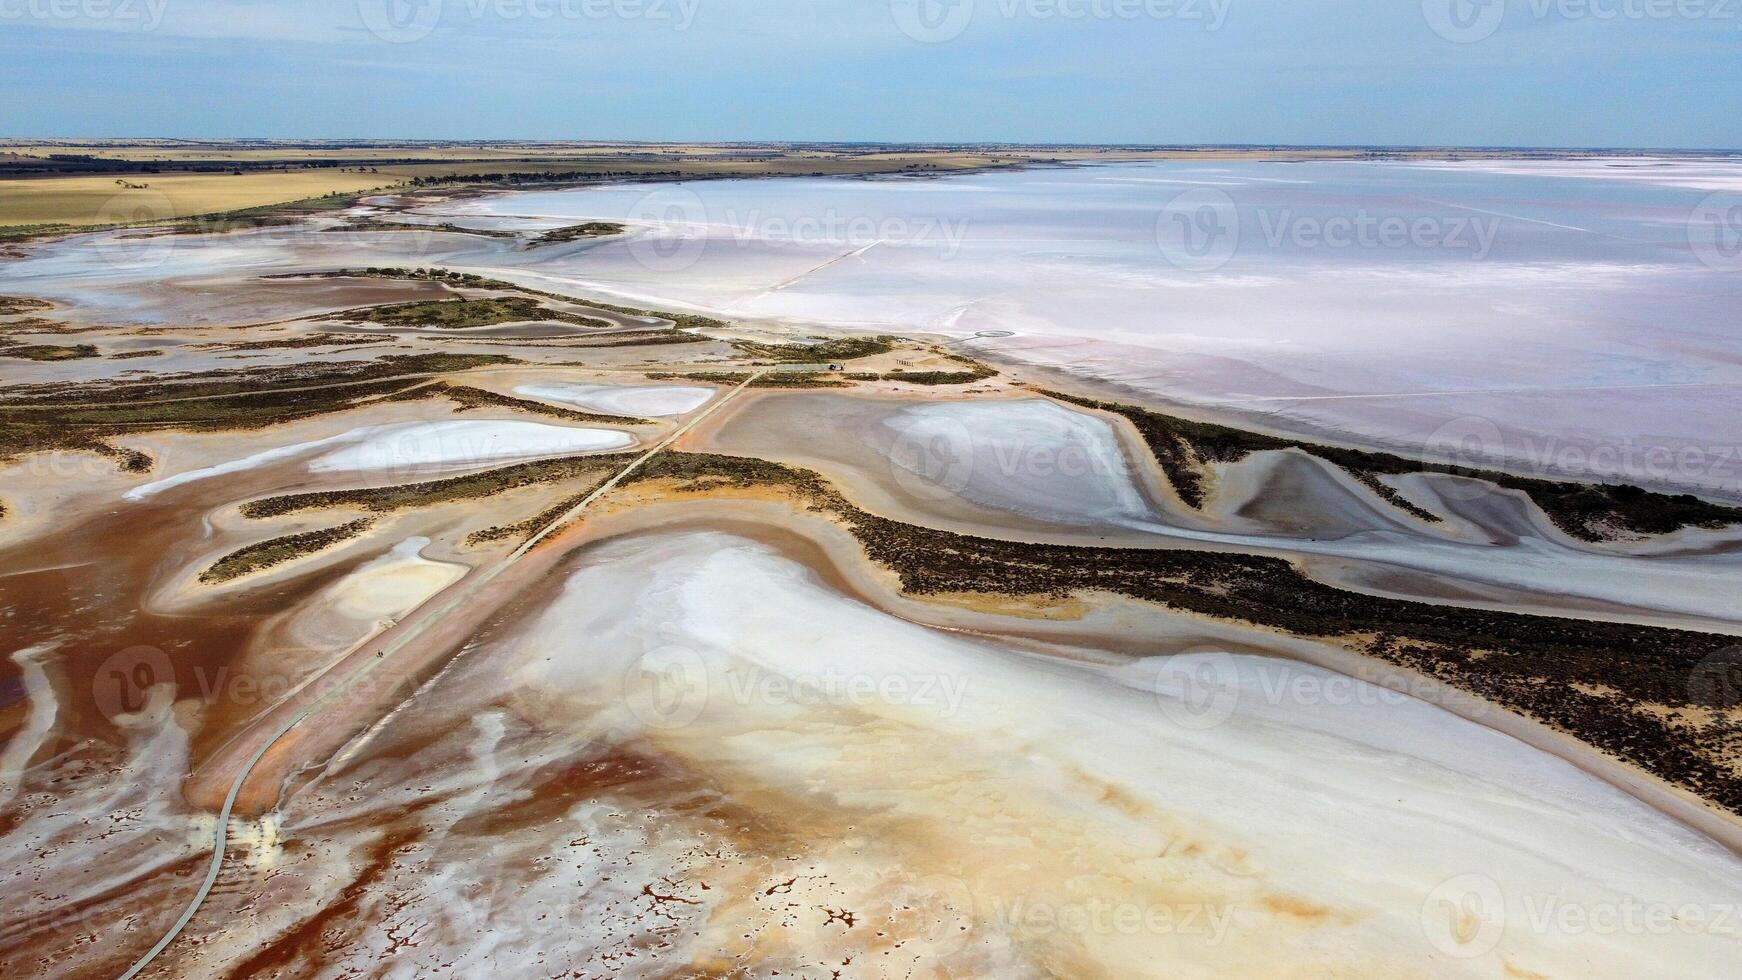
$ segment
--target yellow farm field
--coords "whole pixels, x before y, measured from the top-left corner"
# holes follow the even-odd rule
[[[0,226],[48,224],[86,225],[168,220],[274,204],[335,193],[361,191],[398,183],[404,175],[384,169],[376,174],[330,170],[236,175],[226,174],[182,174],[129,176],[120,180],[111,176],[32,178],[0,181]]]

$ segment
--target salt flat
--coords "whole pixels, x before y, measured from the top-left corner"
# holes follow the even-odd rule
[[[0,290],[60,298],[79,314],[110,322],[232,322],[251,306],[259,319],[291,313],[294,299],[262,303],[209,287],[242,277],[311,267],[434,265],[651,305],[681,306],[778,323],[927,331],[966,339],[992,329],[1016,336],[968,341],[967,346],[1294,430],[1331,433],[1419,453],[1483,423],[1477,457],[1539,474],[1581,475],[1742,494],[1742,433],[1727,397],[1742,381],[1742,349],[1728,323],[1742,289],[1723,261],[1694,247],[1699,204],[1712,189],[1742,184],[1742,163],[1643,158],[1622,165],[1584,162],[1158,162],[959,175],[925,180],[720,180],[681,185],[622,185],[491,195],[427,207],[422,220],[621,221],[631,230],[576,252],[466,235],[331,234],[331,220],[220,236],[154,237],[111,231],[48,244],[0,267]],[[1169,235],[1182,194],[1196,193],[1224,222],[1207,264],[1182,255]],[[1391,221],[1426,228],[1433,234],[1326,240],[1325,230]]]
[[[879,420],[887,435],[892,476],[911,489],[956,494],[976,504],[1038,520],[1070,525],[1121,526],[1147,519],[1152,510],[1131,476],[1118,435],[1106,420],[1043,399],[920,404],[896,410]]]
[[[307,463],[310,473],[388,473],[398,480],[512,460],[617,449],[634,444],[633,436],[616,430],[564,426],[513,420],[451,420],[366,426],[324,438],[276,448],[166,477],[129,490],[125,495],[128,500],[140,500],[187,483],[249,470],[324,450]]]
[[[633,417],[668,417],[684,415],[705,403],[716,393],[713,388],[677,385],[627,385],[554,382],[519,386],[515,390],[516,394],[526,397],[557,402],[596,411]]]
[[[328,679],[381,670],[273,742],[240,788],[221,884],[163,963],[179,975],[232,976],[269,961],[295,973],[548,975],[553,963],[613,976],[880,970],[895,976],[1691,976],[1729,952],[1734,931],[1581,929],[1553,909],[1721,911],[1742,886],[1738,859],[1693,828],[1734,841],[1732,761],[1685,731],[1720,732],[1737,591],[1742,530],[1690,526],[1646,540],[1570,538],[1520,493],[1442,473],[1383,478],[1434,521],[1298,449],[1205,463],[1203,508],[1182,501],[1126,420],[1041,396],[1049,388],[1316,433],[1427,457],[1448,440],[1481,461],[1727,493],[1723,448],[1742,436],[1726,396],[1742,379],[1733,312],[1742,287],[1686,241],[1687,216],[1704,194],[1736,184],[1742,164],[1643,157],[1624,161],[1176,161],[878,180],[711,181],[441,197],[407,221],[526,232],[592,219],[623,222],[625,234],[563,246],[440,231],[344,230],[334,215],[221,234],[166,236],[125,230],[22,243],[0,262],[0,293],[60,300],[47,314],[112,356],[18,367],[26,383],[109,379],[32,406],[92,437],[10,461],[1,532],[21,544],[0,584],[14,646],[14,734],[0,753],[14,922],[48,910],[136,923],[126,943],[91,945],[74,922],[45,929],[63,968],[125,959],[142,934],[163,935],[247,753]],[[522,485],[397,491],[354,540],[222,589],[184,588],[221,556],[333,515],[265,524],[236,506],[261,494],[406,484],[521,460],[619,450],[640,440],[606,425],[566,425],[495,394],[640,419],[693,417],[721,390],[700,380],[785,358],[772,344],[835,334],[835,326],[910,336],[848,366],[834,390],[746,390],[533,550],[515,549],[606,469],[564,468]],[[738,342],[598,346],[574,337],[437,329],[354,341],[322,312],[460,294],[447,284],[318,274],[360,266],[446,269],[647,310],[720,311],[736,322],[697,328]],[[229,394],[158,399],[161,388],[245,366],[239,386],[276,393],[276,367],[303,364],[278,423],[228,430]],[[1206,263],[1169,245],[1181,193],[1232,222],[1231,248]],[[1366,218],[1427,223],[1468,240],[1339,245],[1300,234]],[[956,352],[994,357],[1004,372],[955,386],[928,374]],[[365,360],[408,387],[385,397],[313,362]],[[1461,717],[1351,678],[1416,682]],[[58,898],[51,888],[72,862],[102,867]],[[1592,621],[1486,617],[1450,605]],[[1182,590],[1143,592],[1151,574],[1180,575]],[[1283,558],[1334,593],[1248,555]],[[428,372],[385,357],[435,353]],[[816,469],[821,485],[759,460]]]
[[[1742,867],[1732,855],[1568,764],[1436,708],[1303,665],[1214,653],[1091,668],[914,626],[834,593],[803,567],[757,543],[719,533],[667,533],[605,545],[570,575],[556,600],[490,654],[539,709],[596,739],[644,741],[714,776],[725,793],[811,827],[814,840],[875,841],[876,862],[847,847],[815,846],[806,866],[846,908],[877,909],[890,902],[967,903],[973,941],[914,937],[939,962],[1004,972],[1062,960],[1121,976],[1174,976],[1181,968],[1226,975],[1307,973],[1335,965],[1356,975],[1418,976],[1423,958],[1449,955],[1433,941],[1461,928],[1434,896],[1473,880],[1518,912],[1555,900],[1593,908],[1629,900],[1720,905],[1742,885]],[[1526,927],[1509,919],[1499,951],[1470,963],[1471,975],[1523,972],[1617,977],[1698,972],[1731,941],[1715,935],[1587,935]],[[1228,910],[1224,931],[1078,933],[1007,918],[1025,905],[1082,908],[1098,902],[1141,907],[1196,905]],[[755,918],[745,895],[706,895],[713,923],[697,948],[711,948],[714,929]],[[1218,679],[1209,698],[1189,681],[1207,672]]]
[[[967,175],[924,181],[717,181],[674,188],[608,187],[487,197],[448,208],[464,213],[538,215],[628,221],[643,231],[590,250],[572,280],[632,296],[658,297],[742,316],[969,336],[983,330],[1015,331],[1017,337],[968,345],[1133,387],[1147,395],[1213,406],[1300,430],[1340,432],[1413,450],[1449,424],[1475,416],[1498,427],[1481,452],[1537,472],[1585,473],[1712,490],[1742,488],[1742,463],[1719,452],[1742,442],[1726,393],[1742,382],[1742,352],[1727,325],[1742,285],[1690,247],[1690,223],[1705,193],[1742,184],[1742,163],[1646,158],[1620,165],[1576,162],[1302,162],[1154,163]],[[1224,221],[1207,266],[1181,254],[1169,237],[1176,199],[1197,191]],[[1324,241],[1324,228],[1362,221],[1426,222],[1433,235],[1339,246]]]
[[[980,533],[999,534],[999,526],[1071,532],[1088,544],[1110,533],[1155,537],[1187,546],[1204,546],[1357,561],[1362,569],[1328,562],[1313,568],[1326,581],[1382,591],[1437,600],[1437,581],[1472,583],[1543,597],[1570,597],[1623,610],[1652,610],[1734,623],[1734,595],[1742,583],[1742,559],[1727,542],[1732,535],[1699,532],[1680,541],[1687,554],[1663,554],[1664,546],[1598,547],[1562,535],[1522,499],[1485,487],[1478,497],[1429,479],[1416,481],[1448,520],[1433,525],[1414,519],[1385,503],[1328,463],[1293,452],[1261,452],[1219,471],[1226,494],[1201,512],[1147,489],[1131,462],[1148,455],[1141,443],[1098,416],[1043,399],[947,400],[914,404],[860,397],[810,394],[769,397],[721,427],[712,440],[722,449],[775,456],[844,476],[872,507],[923,521],[956,520]],[[1382,574],[1387,568],[1429,577],[1411,582]]]

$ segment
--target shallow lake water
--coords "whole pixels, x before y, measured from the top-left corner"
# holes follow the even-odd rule
[[[1742,381],[1741,260],[1722,247],[1717,205],[1742,188],[1742,159],[1479,162],[1160,162],[890,179],[719,180],[508,193],[431,205],[422,219],[525,226],[594,219],[626,222],[626,236],[537,247],[515,240],[446,233],[333,231],[334,221],[220,236],[91,235],[34,247],[24,259],[0,263],[0,291],[63,299],[78,315],[121,322],[223,322],[297,312],[294,290],[258,302],[238,296],[236,280],[258,274],[367,265],[438,265],[543,287],[778,321],[954,335],[969,350],[996,352],[1300,431],[1335,433],[1441,457],[1503,461],[1530,472],[1590,475],[1742,495],[1742,423],[1734,392]]]
[[[1405,447],[1461,448],[1535,470],[1593,473],[1708,489],[1742,490],[1735,386],[1742,381],[1742,341],[1732,313],[1742,301],[1741,261],[1714,247],[1707,194],[1742,188],[1742,160],[1531,163],[1267,162],[1146,163],[898,180],[734,180],[525,193],[463,203],[464,212],[623,220],[652,231],[592,247],[562,274],[631,296],[681,301],[732,314],[969,336],[988,330],[1016,335],[968,343],[1129,385],[1151,394],[1265,416],[1288,427],[1342,431]]]

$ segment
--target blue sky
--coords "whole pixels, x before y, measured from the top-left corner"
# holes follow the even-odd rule
[[[1742,148],[1742,0],[299,0],[0,0],[0,135],[357,138],[730,139],[1603,146]]]

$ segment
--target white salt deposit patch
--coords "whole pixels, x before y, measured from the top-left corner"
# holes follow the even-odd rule
[[[301,647],[312,654],[299,660],[297,678],[300,683],[326,669],[314,651],[348,651],[397,622],[465,575],[467,568],[462,564],[427,559],[421,553],[431,543],[429,538],[419,536],[406,539],[384,554],[358,566],[324,588],[314,599],[293,611],[285,639],[268,647],[273,661],[281,657],[284,646]],[[263,661],[253,666],[263,674],[283,673],[285,666],[282,662]]]
[[[1150,509],[1132,478],[1116,432],[1105,419],[1068,409],[1051,401],[1034,399],[1011,402],[949,402],[917,405],[892,414],[881,422],[895,438],[889,453],[894,479],[911,493],[924,497],[954,494],[981,505],[1042,520],[1075,525],[1123,525],[1148,518]]]
[[[47,725],[52,741],[71,748],[36,759],[27,769],[5,773],[14,796],[7,801],[8,829],[0,838],[0,886],[8,923],[19,921],[18,903],[37,903],[38,914],[65,914],[122,889],[132,890],[143,903],[156,897],[155,878],[191,858],[201,846],[192,832],[202,816],[187,813],[181,794],[181,774],[187,772],[187,734],[172,708],[175,686],[160,682],[142,691],[119,694],[112,704],[99,692],[99,705],[115,711],[116,738],[109,740],[82,738],[59,725],[62,696],[33,676],[30,660],[20,655],[30,701],[27,739],[38,739],[37,725]],[[140,711],[125,712],[127,697],[139,697]],[[31,761],[15,756],[5,761],[10,765]],[[72,967],[72,973],[102,972]],[[69,874],[69,862],[83,871]]]
[[[1564,761],[1430,705],[1299,663],[1213,653],[1109,669],[1033,656],[993,642],[921,628],[839,595],[798,564],[757,543],[720,533],[668,533],[603,546],[508,651],[510,678],[576,724],[649,739],[708,773],[726,793],[740,787],[809,827],[890,850],[871,874],[853,848],[810,854],[806,871],[832,879],[868,881],[856,904],[911,901],[940,887],[978,919],[974,943],[1001,943],[1029,965],[1070,962],[1081,975],[1150,976],[1159,958],[1180,976],[1422,975],[1423,963],[1464,963],[1458,975],[1699,976],[1733,955],[1734,935],[1699,929],[1594,930],[1542,910],[1654,908],[1714,916],[1742,890],[1742,863],[1713,843]],[[1034,925],[1020,910],[1182,909],[1210,910],[1198,929],[1081,930]]]
[[[412,537],[395,546],[390,552],[360,567],[342,580],[334,590],[336,611],[352,619],[366,621],[400,618],[464,575],[465,566],[423,558],[421,551],[431,543],[428,537]]]
[[[1530,159],[1446,162],[1428,161],[1396,165],[1449,173],[1484,174],[1563,180],[1599,180],[1705,191],[1742,191],[1742,169],[1734,158],[1682,159],[1667,157],[1610,157],[1600,160],[1540,160]]]
[[[54,650],[53,644],[39,644],[13,653],[11,658],[18,666],[28,709],[23,726],[15,730],[0,754],[0,807],[4,807],[16,796],[30,762],[54,731],[60,712],[59,702],[43,662]]]
[[[515,395],[566,404],[603,413],[636,417],[666,417],[684,415],[706,403],[715,392],[712,388],[692,386],[660,385],[633,386],[604,384],[558,383],[523,384],[515,389]]]
[[[716,899],[732,891],[763,893],[769,882],[734,880],[734,848],[688,812],[641,804],[605,791],[572,801],[547,819],[517,820],[540,787],[568,791],[547,781],[600,749],[563,731],[545,731],[500,710],[463,708],[471,694],[449,672],[405,705],[421,729],[407,756],[379,749],[385,736],[364,742],[358,760],[329,771],[286,807],[283,836],[299,843],[273,876],[262,876],[251,896],[261,909],[241,930],[213,932],[218,941],[176,949],[176,973],[191,976],[223,976],[328,910],[358,901],[340,914],[355,938],[322,951],[317,967],[304,958],[305,972],[324,975],[487,976],[501,980],[533,980],[553,973],[620,978],[662,978],[681,973],[679,938],[702,928]],[[414,834],[417,842],[374,858],[382,834]],[[440,729],[420,727],[433,719],[451,719]],[[642,890],[645,885],[674,898],[664,901]],[[740,918],[733,926],[747,932],[751,923]]]
[[[570,427],[531,422],[478,420],[474,421],[448,421],[384,427],[364,438],[316,458],[309,466],[312,472],[425,470],[454,469],[504,460],[622,448],[634,443],[633,436],[614,430]]]
[[[634,444],[630,434],[608,429],[584,428],[521,421],[465,420],[461,421],[417,422],[363,427],[339,435],[268,450],[244,458],[181,473],[129,490],[124,499],[137,501],[190,482],[253,469],[325,449],[332,450],[309,461],[310,472],[386,472],[405,478],[514,460],[616,449]]]

